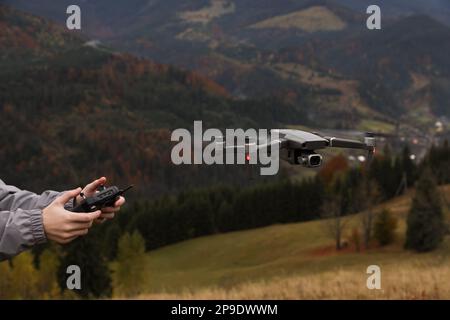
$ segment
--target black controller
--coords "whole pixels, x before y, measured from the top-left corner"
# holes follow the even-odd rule
[[[83,199],[80,204],[76,204],[74,198],[74,208],[71,210],[74,212],[93,212],[101,209],[107,207],[112,207],[122,194],[134,187],[131,185],[124,189],[119,189],[117,186],[113,186],[106,188],[102,186],[97,193],[90,197],[85,197],[84,198],[82,194]]]

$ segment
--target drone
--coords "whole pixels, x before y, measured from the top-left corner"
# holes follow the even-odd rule
[[[310,168],[320,167],[323,162],[323,157],[317,151],[327,148],[334,148],[357,149],[363,150],[367,152],[367,158],[369,163],[375,152],[375,133],[365,132],[363,141],[326,136],[317,132],[309,132],[301,130],[291,129],[271,129],[269,138],[265,141],[260,141],[256,142],[246,138],[244,145],[230,146],[226,146],[227,152],[231,150],[235,152],[244,152],[247,162],[253,154],[262,148],[267,148],[269,152],[276,145],[279,149],[280,159],[286,161],[292,165],[299,165]],[[277,138],[272,139],[271,136],[276,136]]]

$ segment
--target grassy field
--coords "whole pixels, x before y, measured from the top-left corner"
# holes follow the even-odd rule
[[[333,240],[327,236],[323,221],[270,226],[263,228],[199,238],[170,246],[148,253],[146,293],[136,298],[163,299],[167,298],[216,299],[257,299],[272,298],[276,299],[359,298],[450,298],[450,238],[446,240],[439,249],[431,253],[419,254],[403,250],[405,227],[405,218],[410,205],[411,193],[385,203],[378,208],[387,207],[399,218],[396,242],[388,247],[380,248],[375,244],[367,250],[358,253],[352,245],[338,252],[334,248]],[[374,264],[380,266],[382,274],[382,290],[370,290],[366,289],[367,267]],[[348,217],[346,236],[360,223],[359,215]],[[445,197],[450,198],[450,185],[442,188]]]
[[[269,28],[274,28],[289,29],[293,28],[302,30],[306,32],[331,31],[343,30],[347,24],[330,10],[322,6],[315,6],[303,10],[283,15],[270,18],[252,25],[249,27],[258,29]]]

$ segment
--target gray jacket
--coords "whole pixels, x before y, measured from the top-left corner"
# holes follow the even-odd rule
[[[50,204],[61,193],[53,191],[46,191],[40,195],[11,186],[7,185],[0,179],[0,261],[10,258],[35,245],[46,241],[46,237],[43,225],[42,210]]]

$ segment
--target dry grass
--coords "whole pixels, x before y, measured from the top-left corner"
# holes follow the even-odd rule
[[[377,210],[387,207],[399,220],[396,242],[386,247],[379,247],[375,244],[369,249],[357,253],[351,244],[344,250],[337,252],[334,248],[332,240],[324,236],[322,222],[318,221],[281,225],[198,238],[150,252],[147,256],[146,281],[142,295],[133,298],[144,299],[355,299],[450,299],[450,237],[447,237],[438,249],[432,252],[421,254],[403,250],[404,234],[406,229],[405,220],[413,192],[407,194],[382,204]],[[368,290],[365,284],[369,275],[365,273],[368,266],[374,264],[381,267],[381,290]],[[348,217],[350,231],[359,224],[358,215]],[[442,194],[449,198],[450,192],[450,185],[441,187]],[[446,216],[450,216],[450,212],[446,210]]]
[[[232,13],[235,11],[235,7],[234,3],[223,0],[211,0],[210,5],[199,10],[193,11],[189,11],[183,12],[179,14],[180,18],[186,21],[193,23],[201,23],[205,24],[208,23],[214,19],[219,17],[223,15]]]
[[[197,291],[185,290],[178,294],[163,293],[142,295],[138,299],[230,299],[362,299],[450,299],[450,283],[445,280],[450,278],[450,265],[436,266],[418,265],[413,267],[407,266],[382,270],[382,288],[378,290],[369,290],[366,286],[367,275],[364,270],[337,270],[333,272],[325,272],[320,274],[307,276],[295,276],[251,283],[246,283],[229,289],[213,288],[201,289]]]
[[[291,29],[290,28],[300,29],[306,32],[328,31],[343,30],[346,26],[345,22],[327,8],[322,6],[315,6],[303,10],[280,16],[273,17],[250,26],[250,28],[260,29],[267,28]]]

